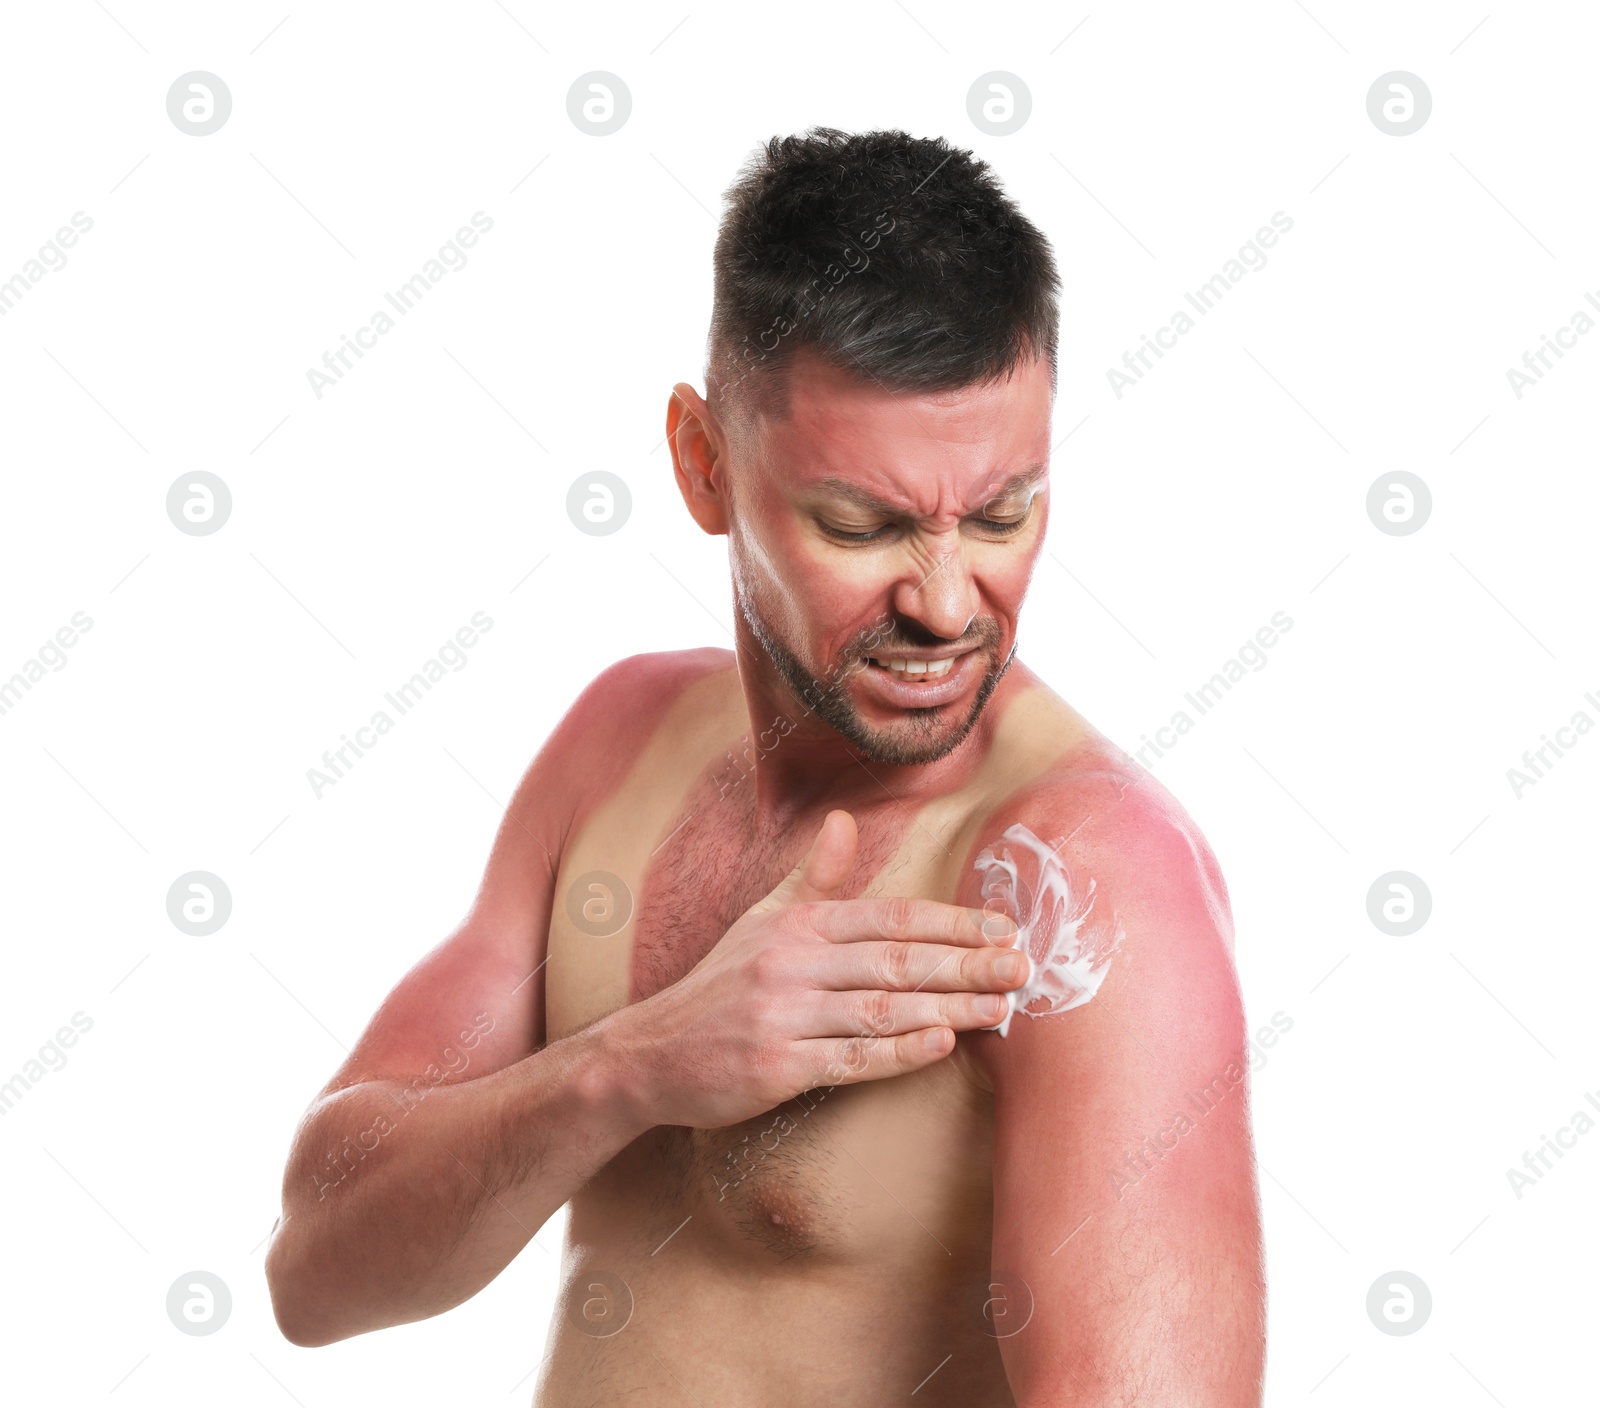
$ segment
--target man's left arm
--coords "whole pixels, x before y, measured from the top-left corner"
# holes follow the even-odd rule
[[[1074,830],[1058,851],[1076,887],[1095,881],[1094,904],[1085,933],[1114,919],[1123,933],[1096,995],[1085,1004],[1052,1016],[1013,1015],[1007,1037],[978,1032],[962,1039],[995,1091],[994,1222],[990,1301],[1008,1378],[1020,1408],[1065,1404],[1113,1408],[1255,1408],[1261,1401],[1265,1313],[1260,1224],[1247,1101],[1247,1033],[1231,952],[1231,922],[1221,877],[1202,837],[1164,795],[1136,786],[1126,795],[1057,798],[1045,808],[1039,836]]]

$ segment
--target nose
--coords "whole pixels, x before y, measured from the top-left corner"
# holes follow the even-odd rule
[[[959,535],[953,534],[930,543],[928,550],[917,553],[907,574],[895,587],[893,603],[897,613],[918,623],[933,635],[948,640],[958,639],[964,634],[978,611],[979,597],[977,586],[969,570]]]

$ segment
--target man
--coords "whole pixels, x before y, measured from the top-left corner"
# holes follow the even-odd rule
[[[559,1206],[570,1206],[562,1293],[537,1391],[537,1404],[864,1405],[1258,1405],[1264,1340],[1260,1235],[1243,1077],[1246,1041],[1223,877],[1202,837],[1170,795],[1014,659],[1019,609],[1045,534],[1059,283],[1048,245],[971,154],[892,131],[853,136],[825,129],[767,144],[732,189],[718,241],[706,398],[678,384],[666,420],[678,485],[699,527],[729,540],[737,648],[630,658],[590,684],[530,767],[504,819],[470,916],[399,983],[298,1129],[267,1269],[280,1328],[308,1346],[447,1311],[492,1281]]]

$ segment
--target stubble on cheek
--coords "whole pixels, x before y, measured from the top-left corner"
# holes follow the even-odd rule
[[[759,640],[783,642],[791,659],[798,661],[812,678],[835,679],[846,664],[849,652],[875,623],[889,618],[882,585],[873,586],[878,573],[838,571],[838,564],[824,558],[825,545],[811,542],[797,525],[783,525],[769,531],[770,544],[741,521],[730,534],[730,557],[737,605]],[[815,641],[842,641],[838,647],[815,654],[810,646]]]

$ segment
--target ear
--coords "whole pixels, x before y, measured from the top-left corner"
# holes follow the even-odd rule
[[[676,384],[669,399],[666,428],[678,488],[691,515],[706,534],[726,535],[729,523],[722,482],[726,467],[726,453],[722,436],[706,401],[686,383]]]

